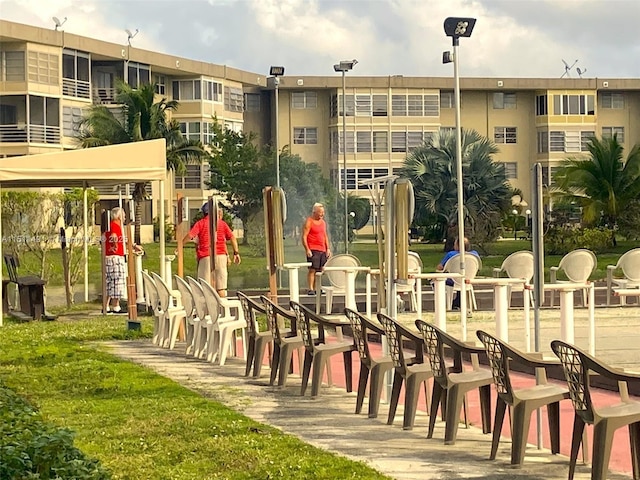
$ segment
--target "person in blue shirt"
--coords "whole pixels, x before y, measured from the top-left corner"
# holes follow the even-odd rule
[[[459,239],[456,237],[453,250],[446,252],[440,263],[437,265],[436,270],[439,271],[443,271],[446,264],[448,260],[459,253]],[[469,240],[465,236],[464,240],[464,244],[465,254],[469,254],[474,255],[480,258],[479,253],[475,250],[471,250],[471,246]],[[460,308],[460,303],[459,292],[456,292],[453,300],[453,304],[452,308],[455,310]],[[453,279],[447,279],[446,284],[449,286],[453,286]]]

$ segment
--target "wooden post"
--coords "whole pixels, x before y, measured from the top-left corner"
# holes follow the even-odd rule
[[[178,258],[177,274],[182,278],[184,278],[184,264],[183,239],[186,233],[184,230],[184,226],[186,222],[183,221],[184,215],[184,204],[185,198],[181,193],[177,193],[177,217],[175,223],[175,233],[177,245],[177,260]]]
[[[211,286],[216,289],[215,275],[216,263],[216,253],[217,231],[217,203],[215,197],[210,196],[208,199],[209,223],[210,241],[210,268],[211,276],[210,274]]]
[[[273,209],[273,205],[272,198],[273,188],[269,186],[263,189],[263,197],[265,224],[265,236],[267,244],[267,254],[269,274],[269,285],[270,299],[275,303],[277,303],[277,284],[275,250],[275,235]]]
[[[101,218],[101,257],[102,277],[101,275],[102,283],[102,312],[105,316],[107,312],[107,299],[108,301],[106,282],[106,245],[107,239],[106,234],[109,230],[110,216],[108,211],[102,209]]]
[[[137,296],[135,278],[135,265],[133,247],[133,240],[132,236],[133,232],[132,226],[134,222],[129,222],[127,226],[126,244],[127,252],[127,266],[128,270],[127,283],[127,296],[128,318],[128,329],[133,330],[140,330],[141,325],[137,318],[137,306],[136,302]]]

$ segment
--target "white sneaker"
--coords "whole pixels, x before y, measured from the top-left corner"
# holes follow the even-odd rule
[[[118,306],[112,308],[111,311],[113,311],[115,313],[119,313],[121,312],[121,308],[118,304]]]

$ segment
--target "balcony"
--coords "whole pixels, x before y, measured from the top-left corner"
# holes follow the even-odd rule
[[[117,104],[116,99],[116,88],[93,88],[93,103],[98,104],[103,104],[108,105],[113,104]]]
[[[90,82],[86,81],[79,80],[67,78],[63,78],[62,91],[63,95],[66,96],[87,99],[91,99],[91,91]]]
[[[60,126],[16,124],[11,125],[0,125],[0,142],[7,143],[33,143],[56,144],[60,144]]]

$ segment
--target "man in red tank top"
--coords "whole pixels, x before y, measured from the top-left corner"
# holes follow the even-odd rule
[[[309,268],[307,277],[308,283],[308,295],[315,295],[315,286],[316,272],[321,271],[327,260],[331,255],[324,214],[325,214],[324,207],[321,203],[314,203],[311,216],[306,219],[303,229],[302,236],[302,243],[305,249],[307,260],[311,265]]]

